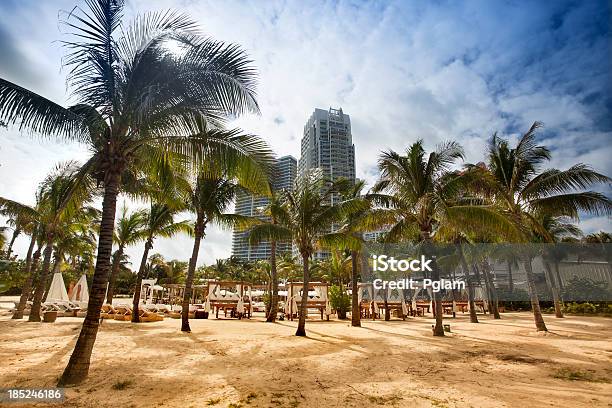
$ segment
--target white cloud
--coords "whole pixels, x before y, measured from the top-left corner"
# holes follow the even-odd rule
[[[263,115],[241,117],[235,124],[266,139],[279,155],[291,154],[299,158],[299,144],[304,123],[315,107],[342,107],[352,120],[358,176],[373,183],[378,152],[385,149],[401,150],[420,137],[430,149],[441,140],[456,139],[465,146],[468,162],[482,161],[486,140],[494,131],[509,132],[515,136],[537,119],[547,124],[542,140],[554,150],[551,165],[564,168],[577,161],[589,163],[602,172],[612,174],[611,128],[600,128],[602,119],[610,116],[605,104],[610,64],[605,58],[609,34],[595,31],[604,24],[596,2],[574,5],[565,2],[518,4],[483,1],[440,5],[432,3],[324,1],[320,2],[200,1],[135,1],[128,1],[126,12],[128,18],[145,10],[173,8],[186,12],[200,23],[205,33],[219,40],[239,43],[249,52],[260,72],[259,99]],[[20,49],[23,60],[35,74],[23,83],[58,101],[65,102],[64,73],[59,71],[61,53],[57,20],[57,9],[71,9],[75,0],[56,2],[26,2],[5,6],[3,24]],[[22,139],[13,132],[0,132],[0,194],[28,202],[35,187],[57,160],[85,156],[86,152],[79,147]],[[201,260],[207,263],[230,254],[231,235],[212,228],[202,248]],[[157,243],[154,250],[172,258],[188,259],[192,244],[186,237]],[[134,263],[139,263],[141,248],[129,250]],[[604,219],[602,228],[610,230],[610,220]],[[17,247],[23,252],[27,243],[23,240]],[[6,79],[19,81],[18,75]]]

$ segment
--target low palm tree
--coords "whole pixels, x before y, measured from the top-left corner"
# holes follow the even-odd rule
[[[268,222],[262,223],[251,228],[249,234],[249,240],[251,244],[257,244],[264,240],[291,240],[298,250],[301,257],[303,273],[303,286],[298,325],[295,336],[306,336],[305,321],[307,309],[310,259],[317,248],[326,247],[340,247],[351,248],[357,245],[356,240],[349,234],[337,232],[331,232],[333,225],[340,223],[350,213],[361,210],[364,206],[362,200],[348,200],[333,204],[332,196],[350,189],[350,184],[347,180],[325,181],[320,171],[313,171],[296,181],[293,190],[282,192],[282,204],[278,210],[276,224]]]
[[[113,253],[111,273],[108,286],[106,302],[111,305],[114,296],[116,279],[119,272],[120,266],[124,256],[124,252],[126,248],[135,244],[145,239],[144,230],[146,223],[146,211],[141,210],[129,213],[126,205],[124,204],[115,228],[114,239],[118,249]]]
[[[575,164],[566,170],[550,169],[541,171],[542,165],[551,158],[549,149],[536,143],[536,133],[541,124],[536,121],[531,127],[519,140],[515,147],[511,148],[508,141],[494,135],[490,140],[488,154],[488,165],[484,166],[472,166],[469,171],[479,179],[470,186],[492,199],[508,220],[514,223],[521,233],[520,242],[533,242],[535,234],[540,236],[543,241],[553,243],[554,239],[542,223],[543,217],[565,217],[577,221],[581,212],[598,215],[610,215],[612,211],[612,201],[601,193],[585,190],[595,184],[612,182],[610,178],[593,170],[582,163]],[[534,255],[533,251],[524,250],[522,256],[522,262],[526,270],[528,290],[536,327],[538,331],[547,331],[541,312],[531,262]]]
[[[459,159],[463,159],[463,150],[456,142],[447,142],[438,146],[436,150],[427,155],[423,147],[423,141],[419,140],[410,146],[404,156],[394,151],[383,152],[379,159],[379,168],[382,176],[373,189],[375,193],[370,195],[376,202],[394,211],[395,221],[386,238],[390,242],[416,238],[421,244],[421,250],[425,256],[432,258],[432,280],[440,280],[440,271],[436,264],[432,238],[436,230],[445,227],[452,230],[460,230],[464,228],[482,229],[487,227],[506,232],[512,227],[496,210],[486,205],[475,204],[468,200],[457,202],[457,196],[465,187],[466,179],[462,173],[451,171],[451,166]],[[438,291],[434,293],[436,323],[433,332],[434,336],[444,336],[442,321],[443,310]]]
[[[136,323],[140,322],[139,313],[139,306],[141,294],[142,281],[145,275],[148,256],[156,238],[169,238],[179,233],[183,233],[192,234],[193,229],[187,220],[175,222],[174,217],[184,208],[174,208],[164,203],[152,203],[149,210],[146,212],[142,234],[144,236],[145,244],[143,254],[137,276],[133,301],[132,316],[132,322]]]

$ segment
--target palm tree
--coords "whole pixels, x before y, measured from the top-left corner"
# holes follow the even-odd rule
[[[404,156],[394,151],[383,152],[379,159],[379,168],[382,176],[373,189],[377,194],[371,194],[372,199],[394,211],[395,221],[386,238],[389,241],[397,241],[418,235],[417,239],[421,244],[423,255],[432,258],[432,280],[440,280],[439,268],[436,264],[432,242],[433,235],[439,228],[446,227],[452,230],[460,230],[469,227],[476,229],[493,228],[507,232],[510,227],[509,223],[490,206],[473,204],[470,200],[456,203],[457,197],[465,186],[466,179],[460,172],[453,172],[449,169],[459,159],[463,159],[463,150],[456,142],[443,143],[427,156],[423,147],[423,141],[419,140],[411,145]],[[436,323],[434,329],[434,336],[444,336],[442,321],[442,306],[438,292],[434,292],[435,311]]]
[[[324,180],[320,171],[312,171],[296,182],[292,191],[282,191],[282,204],[278,209],[276,224],[269,222],[264,222],[251,228],[249,235],[250,244],[256,244],[264,240],[291,240],[298,250],[301,256],[303,272],[303,285],[299,319],[296,336],[305,336],[305,320],[307,308],[308,288],[310,277],[309,268],[312,255],[317,247],[341,247],[352,248],[357,245],[354,238],[349,234],[338,232],[331,232],[333,225],[342,222],[346,215],[364,208],[362,200],[348,200],[333,204],[332,196],[345,191],[351,186],[347,180],[338,180],[331,182]]]
[[[597,215],[602,214],[608,215],[612,213],[612,201],[601,193],[585,190],[596,183],[610,183],[610,178],[594,171],[582,163],[576,164],[565,170],[551,169],[540,171],[544,162],[550,160],[550,152],[545,146],[537,145],[536,132],[542,125],[536,121],[520,139],[514,148],[510,147],[508,141],[494,135],[489,144],[489,156],[487,166],[472,166],[470,171],[481,180],[471,186],[492,199],[521,232],[521,242],[532,242],[536,233],[546,242],[554,242],[554,239],[542,223],[542,217],[566,217],[577,221],[580,212]],[[531,262],[534,254],[525,249],[522,259],[527,275],[528,290],[536,327],[538,331],[547,331],[540,309]]]
[[[141,294],[141,287],[145,272],[149,251],[152,249],[155,238],[160,237],[169,238],[180,232],[191,234],[192,228],[187,220],[175,222],[174,217],[184,208],[174,208],[166,204],[153,202],[145,215],[144,226],[142,231],[145,241],[145,247],[138,272],[133,301],[132,316],[132,322],[137,323],[140,321],[139,316],[139,306]]]
[[[229,137],[225,132],[220,138],[199,133],[204,121],[216,126],[224,124],[226,118],[248,112],[259,112],[255,93],[256,71],[242,49],[234,44],[227,45],[201,35],[195,22],[183,14],[171,11],[147,13],[138,17],[128,26],[123,26],[123,0],[88,0],[86,9],[75,7],[70,13],[64,13],[66,24],[72,35],[64,44],[67,51],[65,63],[69,70],[68,83],[72,98],[78,104],[66,108],[16,84],[0,78],[0,120],[11,126],[19,121],[19,127],[52,138],[83,142],[91,149],[92,155],[82,168],[81,175],[92,174],[104,189],[98,250],[88,312],[74,350],[59,383],[63,385],[80,383],[86,378],[99,325],[99,316],[109,276],[117,195],[122,188],[128,173],[137,173],[168,152],[180,153],[188,157],[194,165],[213,160],[234,169],[239,162],[245,174],[258,172],[252,152],[255,138],[235,132]],[[167,45],[170,41],[182,50],[174,54]]]
[[[47,286],[52,254],[57,237],[65,226],[77,216],[83,205],[91,199],[94,187],[89,184],[89,179],[84,178],[77,182],[76,174],[77,166],[75,162],[68,162],[59,165],[46,178],[40,186],[37,208],[33,208],[5,199],[2,202],[5,207],[9,206],[15,209],[19,207],[21,211],[37,221],[39,230],[44,242],[44,247],[42,268],[34,294],[31,313],[28,320],[32,322],[39,322],[41,305],[44,293]]]
[[[141,210],[129,213],[126,205],[124,203],[115,229],[114,240],[118,247],[113,256],[111,274],[108,287],[106,303],[111,304],[114,296],[116,278],[120,268],[120,265],[123,259],[125,248],[135,244],[145,239],[143,232],[146,221],[146,211]]]
[[[278,294],[278,287],[279,283],[278,278],[277,251],[277,241],[273,238],[270,242],[270,258],[269,262],[270,274],[270,306],[267,311],[266,322],[275,322],[278,314],[278,303],[279,299]],[[282,213],[282,207],[281,196],[279,192],[275,191],[270,187],[269,202],[267,206],[261,210],[262,215],[268,217],[270,223],[277,224],[279,215]]]
[[[201,242],[205,235],[206,229],[209,224],[215,224],[225,227],[232,227],[243,218],[238,215],[225,213],[235,199],[237,192],[241,187],[238,183],[222,177],[210,177],[211,175],[204,172],[198,175],[194,183],[186,186],[187,199],[186,206],[190,212],[195,213],[196,217],[194,229],[194,242],[185,284],[185,290],[182,305],[182,322],[181,331],[191,332],[188,317],[193,281]]]

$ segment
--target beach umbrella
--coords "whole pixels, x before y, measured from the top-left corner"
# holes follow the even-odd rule
[[[47,301],[68,301],[69,299],[61,272],[54,273],[50,288],[47,295]]]
[[[70,298],[71,302],[72,301],[88,302],[89,298],[88,288],[86,276],[83,274],[73,289]]]

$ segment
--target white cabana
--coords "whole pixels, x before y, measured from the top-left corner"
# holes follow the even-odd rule
[[[82,275],[78,282],[72,289],[70,297],[70,301],[84,302],[88,302],[89,298],[88,287],[86,276]]]
[[[48,292],[46,300],[49,302],[54,301],[69,301],[68,293],[67,292],[61,272],[56,272],[53,277],[50,288]]]

